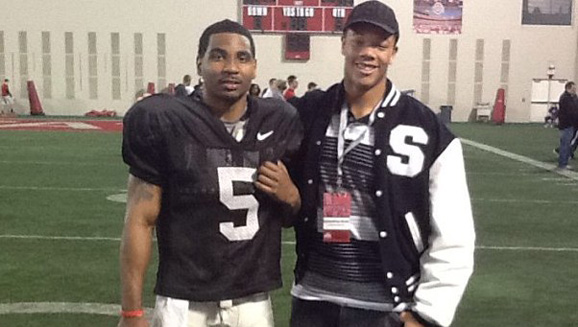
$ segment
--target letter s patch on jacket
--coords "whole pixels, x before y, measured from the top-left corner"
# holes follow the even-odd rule
[[[420,173],[423,169],[425,156],[420,147],[414,144],[420,144],[427,145],[429,138],[425,131],[420,127],[404,125],[398,125],[390,132],[390,146],[397,155],[387,155],[387,166],[391,173],[397,175],[411,177],[413,177]]]

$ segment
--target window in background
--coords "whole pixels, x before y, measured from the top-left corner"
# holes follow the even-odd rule
[[[522,24],[527,25],[571,25],[572,21],[572,10],[573,0],[523,0],[522,11]]]

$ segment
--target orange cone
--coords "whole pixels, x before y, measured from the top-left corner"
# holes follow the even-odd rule
[[[492,115],[492,121],[497,124],[503,124],[505,121],[505,109],[506,111],[505,102],[505,89],[501,88],[497,90],[497,93],[496,98]]]
[[[28,82],[27,80],[27,87],[29,99],[30,109],[30,115],[44,115],[43,109],[36,90],[35,85],[33,81],[29,80]]]

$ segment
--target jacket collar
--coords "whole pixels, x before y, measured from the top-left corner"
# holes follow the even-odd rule
[[[386,84],[386,89],[381,106],[378,110],[378,112],[383,110],[388,107],[392,107],[396,106],[401,96],[401,91],[398,90],[391,80],[387,79]],[[339,83],[334,85],[328,91],[329,94],[335,94],[332,98],[332,113],[337,112],[341,109],[345,96],[345,92],[343,80]]]

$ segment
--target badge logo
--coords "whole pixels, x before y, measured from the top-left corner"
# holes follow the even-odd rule
[[[257,140],[262,141],[263,141],[272,135],[275,132],[272,130],[266,133],[263,133],[263,134],[259,132],[257,134]]]

